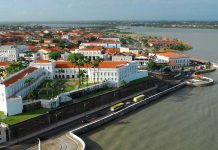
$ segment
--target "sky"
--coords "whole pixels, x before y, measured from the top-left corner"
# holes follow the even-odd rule
[[[177,20],[190,21],[188,20],[207,21],[218,21],[218,0],[0,0],[0,22],[21,21],[76,21],[117,20],[145,20],[143,21],[152,20]]]

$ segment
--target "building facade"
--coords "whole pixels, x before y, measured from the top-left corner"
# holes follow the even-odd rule
[[[85,66],[79,69],[81,70],[85,70],[86,72],[86,76],[88,76],[89,82],[99,82],[110,81],[115,87],[119,87],[122,81],[129,82],[136,79],[142,78],[147,76],[148,74],[146,70],[142,71],[138,71],[137,65],[138,66],[137,62],[114,61],[105,61],[101,63],[100,64],[98,68],[94,68],[90,65],[83,65]],[[30,65],[37,68],[44,68],[46,72],[51,72],[48,74],[44,74],[50,79],[59,78],[64,79],[68,79],[77,78],[77,77],[79,70],[77,66],[69,62],[63,61],[54,62],[46,61],[47,62],[40,61],[33,63],[30,64]]]
[[[5,46],[0,46],[0,61],[3,62],[13,61],[17,61],[18,58],[19,50],[16,46],[8,45],[3,45]]]
[[[88,47],[80,47],[79,49],[75,49],[75,53],[79,53],[83,54],[83,55],[91,60],[96,60],[97,57],[101,58],[105,60],[107,60],[108,57],[106,53],[105,52],[104,48],[101,46],[90,46]]]
[[[11,76],[5,79],[0,82],[0,111],[2,111],[7,115],[13,115],[17,114],[22,113],[23,107],[23,103],[22,99],[27,96],[27,95],[41,84],[45,79],[45,74],[42,69],[40,69],[33,67],[27,67],[26,69],[22,70]]]
[[[95,42],[91,42],[81,43],[81,46],[89,47],[90,46],[101,46],[105,48],[120,48],[121,47],[121,43],[120,42],[110,41],[93,41]]]
[[[149,57],[155,58],[154,59],[158,62],[163,63],[167,63],[174,62],[180,64],[182,66],[189,66],[189,57],[184,54],[180,53],[172,52],[162,52],[158,53],[149,53]]]

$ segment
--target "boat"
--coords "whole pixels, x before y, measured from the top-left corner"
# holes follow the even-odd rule
[[[187,83],[187,85],[196,87],[205,86],[213,85],[214,84],[214,80],[211,78],[199,75],[194,75],[194,78],[189,80],[185,83]]]
[[[218,63],[212,63],[212,64],[214,68],[218,68]]]

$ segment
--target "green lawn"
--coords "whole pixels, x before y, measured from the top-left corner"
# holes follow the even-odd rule
[[[31,99],[48,99],[48,100],[55,97],[60,94],[64,92],[69,92],[77,89],[78,87],[78,80],[74,80],[64,79],[60,80],[56,79],[58,80],[48,80],[44,81],[41,85],[25,98],[23,98],[28,100]],[[80,86],[80,88],[84,88],[87,87],[87,83],[84,81]],[[89,83],[88,86],[93,85],[94,85],[93,83]]]
[[[50,110],[45,108],[41,108],[36,110],[31,111],[16,115],[12,116],[8,116],[7,118],[3,120],[0,117],[0,122],[3,122],[9,125],[13,125],[24,121],[27,120],[32,119],[30,118],[34,118],[43,114],[45,114]]]

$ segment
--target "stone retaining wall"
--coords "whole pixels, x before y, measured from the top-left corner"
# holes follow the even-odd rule
[[[114,113],[108,115],[100,119],[85,125],[71,131],[72,133],[77,134],[83,134],[91,130],[101,126],[105,124],[122,116],[137,109],[138,108],[143,106],[151,102],[156,100],[161,97],[166,95],[179,89],[186,86],[186,83],[184,82],[180,84],[167,89],[163,91],[149,97],[145,99],[144,100],[137,103],[135,103],[121,110]]]

